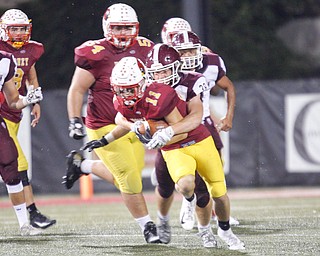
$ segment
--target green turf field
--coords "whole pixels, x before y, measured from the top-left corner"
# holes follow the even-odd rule
[[[240,225],[232,229],[246,245],[246,250],[242,252],[231,251],[220,241],[218,249],[206,249],[202,247],[202,243],[195,230],[187,232],[180,227],[178,219],[181,199],[177,196],[171,212],[172,242],[167,245],[149,245],[145,243],[138,226],[130,216],[127,210],[122,203],[104,201],[104,200],[88,203],[79,203],[79,201],[61,202],[55,198],[54,206],[49,204],[51,197],[41,197],[39,205],[42,212],[57,220],[57,224],[45,231],[43,235],[32,237],[23,237],[19,235],[18,225],[12,208],[5,206],[1,207],[1,203],[8,202],[8,198],[4,197],[0,198],[0,255],[42,255],[46,256],[57,255],[84,255],[88,256],[99,255],[143,255],[147,256],[166,255],[190,255],[194,256],[215,255],[320,255],[320,196],[286,197],[274,195],[270,198],[268,195],[257,197],[255,191],[249,191],[250,199],[244,199],[236,196],[236,192],[233,192],[232,203],[232,215],[240,220]],[[151,215],[154,219],[156,211],[155,201],[149,193],[148,204]],[[105,194],[94,196],[106,199],[112,195]],[[214,233],[217,229],[213,224]]]

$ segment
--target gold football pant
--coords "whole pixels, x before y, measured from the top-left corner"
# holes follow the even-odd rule
[[[145,150],[143,144],[141,143],[133,132],[131,132],[103,147],[95,149],[95,152],[99,158],[105,165],[113,175],[117,186],[121,192],[132,194],[140,193],[142,190],[142,171],[144,167],[144,162]],[[98,140],[113,129],[116,125],[109,125],[95,130],[87,128],[87,132],[89,140]]]

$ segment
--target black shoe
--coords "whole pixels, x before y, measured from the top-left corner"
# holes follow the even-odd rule
[[[160,239],[157,233],[157,229],[155,224],[151,221],[150,221],[145,224],[144,235],[145,239],[147,243],[161,243]]]
[[[77,151],[73,150],[67,156],[67,163],[66,176],[63,176],[62,179],[63,179],[62,184],[65,184],[66,188],[69,189],[73,186],[73,185],[83,174],[87,175],[89,175],[82,172],[80,166],[81,166],[81,162],[84,160],[83,156],[79,153]]]
[[[30,226],[31,224],[34,228],[38,228],[45,229],[55,224],[56,222],[56,220],[52,220],[42,214],[41,214],[38,210],[31,214],[30,215]]]

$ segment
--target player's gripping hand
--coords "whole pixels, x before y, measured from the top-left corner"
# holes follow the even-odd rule
[[[167,144],[172,138],[174,136],[174,132],[171,126],[167,126],[169,127],[156,131],[149,143],[147,144],[147,148],[150,149],[155,149],[160,148]]]
[[[85,128],[82,122],[81,118],[77,117],[74,117],[70,119],[69,126],[69,137],[73,138],[74,139],[79,140],[85,137],[86,136],[85,129]]]
[[[108,143],[108,141],[104,138],[106,137],[103,137],[99,140],[93,140],[88,142],[83,146],[79,149],[82,150],[86,150],[87,148],[90,153],[93,149],[102,147],[107,145]]]
[[[152,137],[149,125],[147,121],[137,121],[132,125],[131,130],[132,131],[133,131],[141,142],[144,144],[147,144],[152,138]]]
[[[38,103],[43,99],[43,95],[41,89],[41,87],[37,87],[35,90],[33,85],[31,85],[27,87],[27,95],[25,96],[21,96],[24,106],[26,106],[32,104]]]

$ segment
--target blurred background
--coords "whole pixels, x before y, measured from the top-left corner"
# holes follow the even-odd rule
[[[289,79],[315,77],[319,76],[320,68],[320,2],[316,0],[290,0],[264,0],[260,1],[240,0],[153,0],[149,1],[137,0],[125,0],[120,2],[126,3],[134,7],[138,15],[140,23],[140,34],[156,42],[160,42],[160,33],[162,26],[166,20],[172,17],[184,17],[190,22],[193,29],[201,37],[203,43],[221,55],[226,62],[229,77],[237,81],[259,79],[265,80],[276,79]],[[33,40],[41,42],[45,45],[46,53],[38,62],[38,72],[44,88],[49,89],[68,88],[73,71],[73,48],[89,39],[103,38],[101,23],[102,15],[108,6],[119,1],[85,0],[66,1],[62,0],[49,1],[41,0],[0,0],[0,6],[2,13],[8,8],[21,8],[33,21]]]
[[[319,185],[320,179],[320,0],[264,0],[260,1],[242,0],[149,0],[122,0],[136,10],[140,23],[140,34],[156,42],[161,42],[160,34],[162,26],[166,20],[172,17],[182,17],[189,21],[193,29],[202,38],[202,43],[220,55],[226,64],[228,77],[233,81],[237,91],[237,105],[233,129],[227,134],[222,134],[225,146],[224,155],[227,182],[230,187],[253,187],[303,185]],[[32,21],[33,25],[32,39],[45,45],[45,53],[37,63],[38,78],[43,89],[45,98],[42,104],[42,119],[39,125],[31,131],[28,118],[22,136],[30,157],[34,190],[38,193],[59,193],[65,191],[60,183],[65,171],[65,157],[71,149],[79,148],[82,142],[74,141],[68,137],[68,120],[66,106],[66,95],[74,71],[73,52],[75,47],[90,39],[99,39],[103,37],[101,22],[102,16],[107,7],[120,1],[82,0],[69,1],[61,0],[50,1],[42,0],[0,0],[1,13],[10,8],[18,8],[25,12]],[[223,117],[224,111],[224,96],[212,97],[212,110]],[[147,165],[144,182],[146,189],[151,188],[148,176],[153,163],[152,152],[147,153]],[[95,184],[95,192],[113,190],[112,186],[97,180]],[[79,192],[78,184],[71,192]]]

